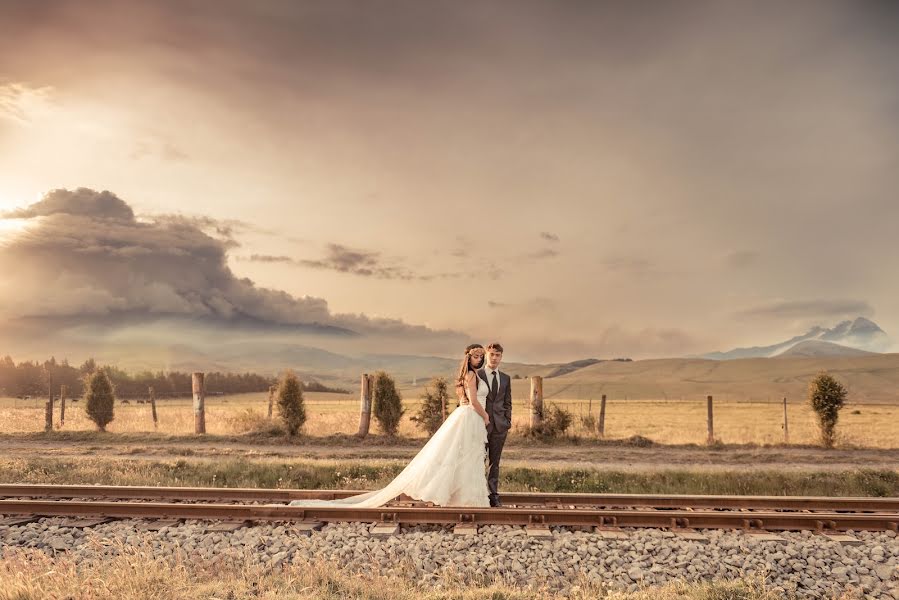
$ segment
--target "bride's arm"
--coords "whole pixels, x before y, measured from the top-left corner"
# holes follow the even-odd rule
[[[469,372],[466,377],[466,385],[470,402],[475,411],[484,419],[485,425],[489,424],[489,418],[483,407],[481,406],[477,396],[477,386],[475,373]]]

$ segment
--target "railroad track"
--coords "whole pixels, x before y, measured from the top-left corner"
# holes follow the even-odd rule
[[[399,501],[384,507],[365,509],[350,507],[295,507],[285,504],[296,499],[339,499],[359,493],[353,490],[266,490],[260,489],[99,486],[0,485],[0,515],[118,518],[222,520],[243,522],[292,521],[308,523],[351,521],[391,524],[522,525],[534,528],[557,526],[669,528],[674,529],[737,529],[767,531],[804,530],[828,531],[863,530],[897,530],[899,526],[899,498],[772,497],[768,496],[677,496],[651,495],[506,493],[502,495],[503,508],[437,507],[413,501]]]

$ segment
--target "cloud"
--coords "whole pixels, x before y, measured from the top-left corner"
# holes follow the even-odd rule
[[[865,301],[849,299],[841,300],[825,300],[791,301],[776,302],[739,311],[736,316],[740,318],[759,319],[798,319],[858,316],[871,316],[874,311],[871,305]]]
[[[754,264],[759,260],[760,254],[754,251],[734,251],[727,255],[724,260],[727,266],[737,269],[745,268]]]
[[[529,361],[542,362],[560,362],[588,357],[594,357],[604,359],[654,357],[658,358],[681,356],[692,351],[698,351],[707,342],[690,332],[676,328],[643,327],[633,329],[614,325],[597,329],[588,338],[569,334],[563,332],[552,336],[535,336],[519,330],[515,330],[504,336],[504,344],[507,354]]]
[[[544,231],[540,233],[540,237],[544,240],[551,242],[559,242],[560,240],[559,236],[555,234],[548,232]]]
[[[101,219],[113,219],[126,222],[134,222],[134,212],[127,204],[109,191],[97,192],[87,188],[79,188],[73,191],[65,189],[56,189],[49,192],[39,201],[27,207],[3,213],[2,218],[25,218],[44,217],[56,215],[80,216]]]
[[[544,248],[525,255],[528,258],[537,260],[553,258],[557,257],[560,253],[556,250],[551,248]]]
[[[201,229],[209,226],[229,235],[233,230],[214,219],[168,215],[155,219],[137,219],[129,205],[111,192],[80,188],[73,191],[55,189],[30,206],[6,214],[6,218],[28,219],[28,227],[4,240],[0,254],[0,271],[28,273],[28,277],[7,280],[5,289],[0,289],[0,315],[10,319],[63,318],[71,321],[79,318],[134,319],[173,317],[207,321],[305,327],[313,330],[369,335],[454,337],[456,333],[436,331],[397,319],[373,318],[363,314],[333,314],[323,298],[293,296],[282,291],[257,287],[250,279],[236,277],[227,266],[228,240],[216,239]],[[365,268],[371,257],[341,252],[331,257],[347,268]]]
[[[314,260],[298,260],[297,264],[311,268],[329,270],[365,276],[376,275],[385,278],[395,278],[394,270],[379,265],[379,254],[376,252],[353,250],[339,244],[332,243],[327,246],[328,254],[324,259]]]
[[[691,349],[699,347],[697,336],[690,332],[678,328],[660,327],[647,327],[640,329],[630,329],[618,326],[609,326],[595,337],[594,348],[606,357],[632,356],[681,356]]]
[[[282,257],[272,257],[278,260],[269,260],[265,262],[290,262],[298,266],[323,270],[328,270],[355,275],[380,279],[419,280],[431,280],[434,276],[417,274],[399,265],[385,263],[379,252],[351,249],[338,243],[329,243],[327,247],[327,255],[321,259],[301,259],[284,261]]]
[[[27,125],[48,108],[53,91],[52,87],[34,87],[22,82],[0,84],[0,118],[5,118],[13,121],[21,125]]]
[[[416,273],[396,262],[390,263],[382,259],[379,252],[350,249],[340,244],[332,243],[327,245],[327,254],[325,258],[313,260],[309,259],[297,259],[284,255],[268,255],[254,254],[240,260],[262,263],[278,263],[307,268],[332,271],[377,279],[415,281],[430,281],[440,279],[457,279],[466,274],[462,272],[444,272],[429,274]],[[483,271],[472,271],[467,274],[473,278],[484,276],[493,278],[498,277],[498,270],[492,266]]]
[[[604,258],[599,262],[609,270],[617,272],[645,273],[653,268],[652,262],[645,258],[625,255],[617,255]]]
[[[272,233],[246,222],[236,219],[218,219],[203,215],[161,214],[150,217],[157,224],[168,224],[175,227],[195,228],[219,238],[229,249],[241,246],[235,236],[249,232],[270,234]]]
[[[555,310],[559,304],[551,298],[539,296],[523,302],[500,302],[492,300],[487,300],[488,307],[492,309],[506,309],[513,310],[524,315],[530,314],[536,311],[541,312]]]
[[[294,259],[287,256],[261,255],[257,254],[253,254],[245,260],[252,262],[269,263],[295,263]]]
[[[171,162],[180,162],[188,160],[191,157],[172,141],[157,136],[155,137],[148,137],[137,141],[130,155],[132,159],[137,160],[153,156],[158,157]]]

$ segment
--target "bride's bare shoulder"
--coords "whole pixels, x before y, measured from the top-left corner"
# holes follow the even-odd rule
[[[476,376],[474,372],[475,371],[469,371],[465,376],[465,381],[468,382],[472,381],[475,377]]]

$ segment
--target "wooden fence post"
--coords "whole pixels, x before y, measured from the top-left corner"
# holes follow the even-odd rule
[[[366,374],[362,374],[360,388],[360,418],[359,429],[357,433],[357,437],[364,438],[368,435],[370,427],[372,406],[372,390],[373,376]]]
[[[194,372],[192,375],[192,387],[194,404],[195,422],[195,434],[206,434],[205,421],[205,376],[203,372]]]
[[[540,376],[531,376],[530,401],[531,401],[530,410],[531,414],[530,419],[530,427],[533,429],[539,428],[542,423],[544,413],[543,404],[543,378]]]
[[[60,385],[60,418],[58,428],[64,427],[65,415],[67,387],[67,385]]]
[[[707,415],[708,437],[707,443],[710,445],[714,443],[715,439],[714,435],[713,414],[713,396],[709,395],[707,398]]]
[[[783,396],[783,422],[784,440],[784,444],[789,444],[788,414],[787,411],[787,398]]]
[[[269,388],[268,406],[267,413],[268,419],[272,419],[273,415],[274,396],[275,396],[278,386],[276,385],[271,385]]]
[[[154,429],[158,428],[158,419],[156,403],[156,399],[155,390],[151,385],[148,389],[148,393],[151,406],[151,413],[154,426]]]
[[[598,429],[599,437],[602,438],[604,437],[605,424],[606,402],[606,396],[604,393],[601,397],[601,401],[600,408]]]
[[[54,399],[52,385],[52,375],[50,372],[48,366],[48,400],[45,409],[45,431],[52,431],[53,427],[53,421]]]

